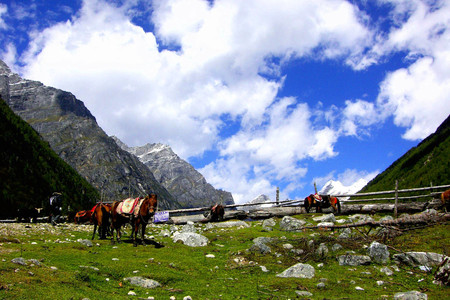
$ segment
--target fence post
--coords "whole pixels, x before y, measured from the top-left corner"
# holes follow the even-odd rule
[[[394,218],[397,218],[398,210],[398,180],[395,180],[395,199],[394,214]]]
[[[279,187],[277,187],[276,194],[276,204],[278,207],[279,203]]]

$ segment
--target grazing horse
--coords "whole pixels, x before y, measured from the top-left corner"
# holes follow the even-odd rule
[[[215,204],[214,206],[211,206],[210,210],[205,213],[204,215],[206,219],[205,221],[208,222],[208,221],[211,222],[223,221],[224,213],[224,209],[223,205],[219,204]]]
[[[83,210],[78,212],[77,212],[74,218],[74,223],[77,224],[83,224],[91,221],[92,210]]]
[[[92,236],[92,240],[94,239],[95,233],[98,226],[98,232],[101,240],[102,239],[106,239],[106,236],[109,232],[111,209],[111,205],[102,203],[99,203],[94,206],[93,210],[91,217],[91,221],[94,225],[93,235]]]
[[[447,211],[447,207],[450,206],[450,189],[448,190],[447,190],[442,193],[441,192],[440,198],[442,205],[443,206],[445,211]]]
[[[127,223],[131,223],[133,230],[132,235],[134,246],[137,246],[137,234],[141,225],[141,243],[145,246],[145,241],[144,237],[147,224],[150,222],[156,211],[157,207],[157,194],[151,193],[143,199],[136,198],[134,204],[129,212],[125,212],[123,208],[127,201],[132,199],[127,199],[120,201],[113,202],[111,213],[111,242],[114,243],[114,230],[116,230],[116,240],[120,243],[121,235],[120,228]]]
[[[337,197],[333,197],[329,195],[317,195],[310,194],[309,196],[305,198],[304,202],[304,206],[307,213],[309,213],[309,212],[312,207],[316,207],[316,211],[317,213],[321,213],[323,208],[327,208],[331,206],[335,212],[341,213],[340,201]]]
[[[34,208],[19,208],[17,211],[17,222],[21,222],[30,223],[30,222],[35,223],[37,222],[38,213],[38,209]]]

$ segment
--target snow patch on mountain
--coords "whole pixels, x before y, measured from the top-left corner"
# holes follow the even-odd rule
[[[354,194],[361,190],[368,182],[366,179],[361,178],[350,186],[346,186],[341,183],[340,181],[330,180],[325,184],[319,192],[319,194],[333,195]],[[344,200],[348,199],[348,197],[344,197],[340,200]]]

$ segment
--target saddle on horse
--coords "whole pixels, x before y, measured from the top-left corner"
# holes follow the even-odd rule
[[[117,213],[124,215],[132,215],[137,216],[138,214],[139,208],[141,205],[144,199],[140,199],[139,197],[135,198],[136,199],[130,198],[126,199],[119,203],[117,207]]]

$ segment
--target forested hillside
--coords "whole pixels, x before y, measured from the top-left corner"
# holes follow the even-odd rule
[[[98,191],[93,187],[70,166],[61,159],[56,154],[31,126],[14,113],[4,101],[0,98],[0,203],[2,208],[0,212],[0,218],[10,218],[14,216],[18,208],[30,208],[39,207],[48,208],[48,200],[51,194],[56,191],[63,193],[63,209],[67,210],[69,206],[74,210],[89,207],[99,199]]]
[[[388,168],[377,176],[364,187],[360,192],[367,192],[387,190],[393,190],[395,185],[395,180],[398,180],[400,189],[430,186],[431,182],[433,186],[450,184],[450,115],[438,128],[435,132],[422,141],[418,146],[411,149],[396,161]]]

